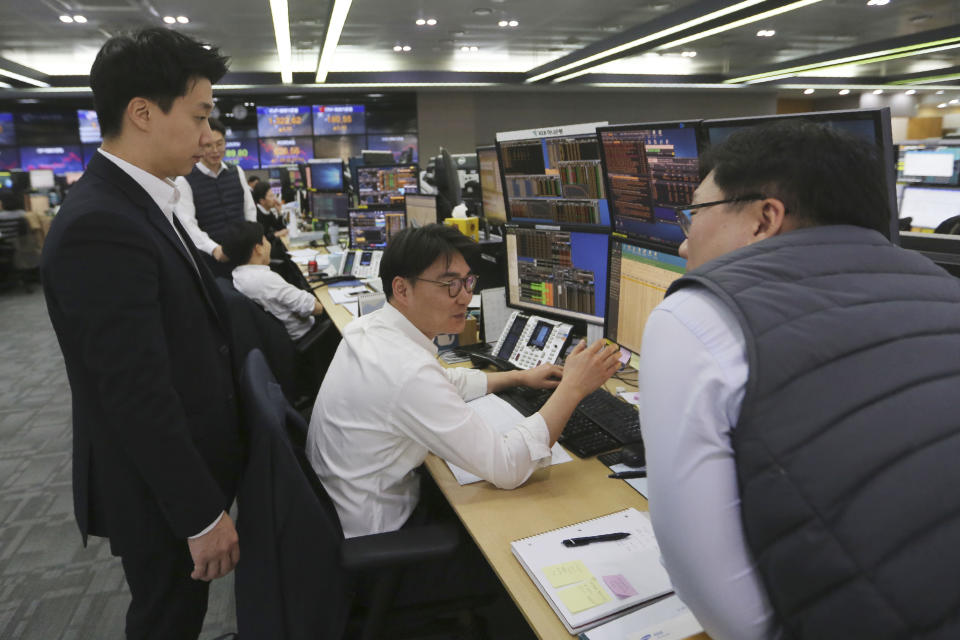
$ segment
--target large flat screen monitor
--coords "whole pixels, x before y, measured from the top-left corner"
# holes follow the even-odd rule
[[[415,227],[421,227],[433,224],[438,223],[437,208],[437,196],[433,195],[419,194],[410,194],[405,196],[405,208],[407,221],[410,226]]]
[[[307,163],[307,187],[313,190],[329,192],[342,192],[344,189],[344,182],[343,178],[344,166],[343,161],[339,158],[333,159],[315,159]]]
[[[902,219],[911,218],[910,225],[912,231],[929,232],[952,233],[951,229],[940,227],[950,219],[960,216],[960,188],[942,187],[926,187],[910,185],[904,189],[900,205],[899,217]],[[960,223],[946,226],[955,226],[960,227]]]
[[[330,221],[341,221],[346,222],[348,219],[349,197],[345,195],[322,192],[310,192],[309,197],[309,205],[311,214],[314,219]]]
[[[349,209],[349,224],[350,248],[359,249],[382,249],[386,247],[392,237],[405,228],[406,220],[404,212],[393,209],[382,209],[371,208],[367,209]]]
[[[594,324],[603,324],[606,306],[608,234],[567,230],[555,230],[508,225],[505,230],[507,273],[507,301],[510,306],[562,318],[569,321],[583,321]]]
[[[503,189],[503,184],[497,151],[495,146],[477,147],[477,159],[479,166],[479,178],[483,215],[488,224],[501,225],[506,223],[507,219]]]
[[[409,193],[418,194],[419,173],[417,165],[398,165],[362,166],[357,167],[357,190],[359,203],[369,205],[402,205],[404,196]]]
[[[640,353],[643,334],[648,317],[665,296],[666,291],[672,282],[682,276],[686,267],[686,261],[678,256],[648,248],[634,243],[621,236],[613,235],[610,241],[607,310],[604,334],[606,338],[635,353]]]
[[[685,238],[676,216],[674,207],[690,204],[699,181],[698,121],[632,124],[598,129],[613,230],[665,250],[675,252]]]
[[[53,169],[31,169],[29,172],[31,189],[35,190],[44,189],[51,189],[55,188],[55,177]]]
[[[503,180],[507,218],[513,223],[559,225],[565,228],[602,231],[610,231],[610,215],[603,180],[599,147],[596,135],[596,128],[608,124],[604,122],[496,133],[497,145]]]
[[[899,157],[897,167],[898,172],[897,177],[899,182],[960,186],[960,146],[939,144],[912,144],[908,143],[899,146]]]
[[[740,129],[775,121],[800,118],[828,125],[874,143],[878,146],[885,169],[885,184],[877,186],[885,191],[891,214],[890,226],[888,235],[894,243],[899,241],[899,229],[897,217],[896,176],[896,159],[893,148],[889,108],[837,111],[830,111],[722,120],[708,120],[701,123],[704,130],[704,142],[709,145],[718,144]]]

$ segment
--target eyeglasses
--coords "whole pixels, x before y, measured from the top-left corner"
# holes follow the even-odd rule
[[[678,222],[685,237],[689,236],[690,227],[692,222],[692,217],[695,213],[695,210],[715,205],[753,201],[766,199],[767,196],[758,193],[754,193],[728,199],[703,203],[687,205],[683,207],[674,207],[674,211]]]
[[[463,278],[455,279],[446,282],[442,281],[437,281],[416,277],[414,279],[448,287],[448,292],[451,298],[456,298],[463,289],[468,293],[472,293],[478,283],[479,277],[473,273]]]
[[[220,150],[225,148],[225,140],[221,140],[211,143],[207,143],[202,146],[206,150],[210,150],[215,149]]]

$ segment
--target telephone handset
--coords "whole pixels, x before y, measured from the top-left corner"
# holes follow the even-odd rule
[[[521,369],[529,369],[543,363],[556,363],[570,340],[573,327],[569,324],[515,311],[510,317],[502,333],[492,351],[493,355],[509,362]]]
[[[382,257],[383,251],[377,250],[357,249],[355,250],[350,250],[345,253],[340,273],[342,275],[351,275],[359,279],[377,277],[379,274],[379,265]]]

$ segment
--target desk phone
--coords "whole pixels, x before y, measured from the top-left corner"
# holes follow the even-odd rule
[[[496,356],[508,361],[521,369],[528,369],[544,363],[556,363],[571,338],[573,325],[515,311],[510,317],[492,352]]]
[[[379,266],[383,252],[379,250],[362,250],[358,249],[345,252],[339,275],[351,275],[361,279],[378,277],[379,273]]]

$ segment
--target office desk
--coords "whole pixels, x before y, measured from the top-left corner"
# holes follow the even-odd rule
[[[595,458],[581,459],[572,455],[573,461],[538,470],[522,487],[509,491],[501,490],[486,482],[460,486],[443,460],[431,454],[425,460],[428,470],[535,633],[543,640],[572,638],[510,550],[511,541],[631,507],[647,511],[647,501],[624,481],[607,478],[609,469]],[[354,318],[350,312],[332,302],[326,287],[319,287],[315,292],[337,327],[341,330]],[[622,381],[611,379],[606,386],[613,393],[616,386],[625,386]],[[700,634],[693,638],[709,640],[708,635]]]

